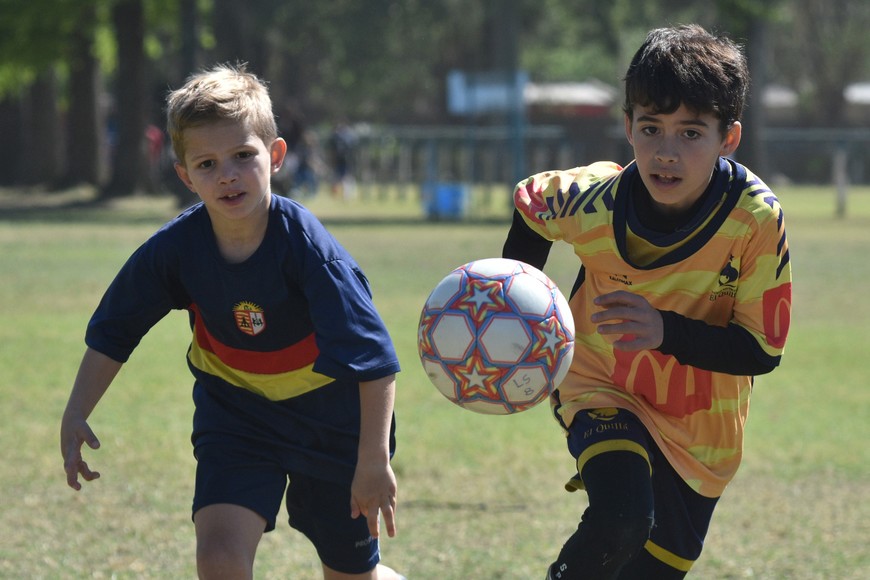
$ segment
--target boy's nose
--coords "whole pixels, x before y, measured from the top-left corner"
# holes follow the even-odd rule
[[[678,155],[675,149],[664,144],[656,151],[656,157],[657,161],[664,163],[672,163],[678,161]]]
[[[221,183],[231,183],[237,180],[238,176],[235,168],[231,167],[225,167],[221,172],[219,178]]]

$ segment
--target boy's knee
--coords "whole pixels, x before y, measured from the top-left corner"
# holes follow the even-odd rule
[[[628,559],[638,552],[648,540],[654,522],[652,514],[638,512],[628,513],[601,513],[589,510],[593,512],[585,514],[581,526],[587,526],[589,535],[598,539],[600,543],[606,545],[609,554],[626,554]]]
[[[550,568],[550,577],[557,580],[571,580],[581,578],[613,578],[623,566],[642,550],[649,537],[653,522],[652,516],[641,512],[631,513],[610,513],[592,509],[587,509],[577,530],[564,545],[556,561]]]
[[[199,578],[207,579],[220,578],[253,578],[253,565],[258,544],[267,523],[262,517],[245,507],[229,504],[212,504],[197,511],[194,515],[196,530],[196,559]]]
[[[201,533],[197,535],[196,558],[198,577],[202,579],[218,579],[231,578],[236,579],[253,578],[253,571],[255,548],[251,549],[241,539],[218,533]]]
[[[205,580],[228,578],[253,578],[253,559],[242,553],[218,542],[201,542],[197,544],[196,557],[198,577]]]

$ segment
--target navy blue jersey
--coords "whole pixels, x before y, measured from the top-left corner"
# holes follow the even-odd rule
[[[196,381],[194,396],[197,408],[194,424],[194,439],[197,444],[228,434],[284,444],[309,456],[330,456],[344,464],[355,463],[359,426],[359,382],[381,378],[400,370],[390,336],[373,304],[369,283],[356,262],[309,211],[291,200],[273,195],[265,238],[255,253],[241,264],[228,264],[219,254],[208,213],[202,203],[192,207],[161,228],[130,257],[108,289],[89,324],[86,336],[88,346],[118,361],[125,362],[146,332],[172,309],[188,310],[193,335],[187,359]],[[342,443],[330,442],[328,432],[338,435]],[[297,468],[309,472],[307,464]]]

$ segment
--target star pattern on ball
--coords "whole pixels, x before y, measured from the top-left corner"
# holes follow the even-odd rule
[[[553,368],[562,349],[562,345],[566,343],[566,338],[556,318],[551,317],[534,326],[533,331],[535,339],[535,345],[532,352],[543,353],[546,358],[546,363],[549,368]]]
[[[505,310],[506,303],[503,294],[501,281],[483,280],[470,278],[468,291],[458,300],[457,308],[467,311],[474,321],[478,323],[484,319],[489,312]]]
[[[418,351],[422,354],[427,354],[432,355],[434,352],[434,348],[429,330],[433,327],[433,322],[436,316],[430,314],[428,315],[424,314],[421,319],[418,329],[418,333],[417,337],[418,343]]]
[[[453,366],[452,372],[459,382],[458,388],[463,399],[480,398],[497,401],[503,399],[497,385],[503,373],[501,369],[487,366],[480,355],[469,357],[466,363]]]
[[[418,335],[418,351],[426,373],[437,389],[451,402],[472,411],[487,414],[508,414],[523,411],[542,401],[567,372],[574,343],[574,329],[566,301],[555,286],[546,275],[530,266],[513,260],[493,258],[473,261],[457,268],[441,281],[423,307]]]

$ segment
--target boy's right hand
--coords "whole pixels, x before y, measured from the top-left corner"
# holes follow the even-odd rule
[[[81,490],[81,485],[78,479],[79,474],[86,481],[91,481],[100,477],[100,473],[90,469],[88,465],[83,459],[81,452],[82,446],[85,442],[92,449],[99,449],[100,443],[85,419],[68,419],[64,417],[61,429],[61,452],[64,459],[64,468],[66,472],[67,484],[75,490]]]

